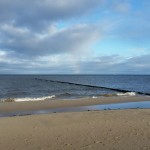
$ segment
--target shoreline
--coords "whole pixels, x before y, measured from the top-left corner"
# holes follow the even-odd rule
[[[8,102],[0,103],[0,113],[8,113],[20,111],[30,111],[45,110],[59,108],[74,107],[87,106],[103,104],[112,104],[119,103],[132,102],[149,101],[150,101],[150,97],[146,96],[129,96],[127,97],[108,97],[94,98],[85,98],[74,100],[50,100],[38,101],[34,101],[16,102]]]

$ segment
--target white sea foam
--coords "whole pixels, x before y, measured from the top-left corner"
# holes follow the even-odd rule
[[[91,97],[94,99],[98,98],[99,97],[93,96]]]
[[[117,96],[135,96],[137,94],[134,92],[128,92],[124,93],[117,93]]]
[[[40,101],[50,99],[55,98],[55,95],[51,95],[51,96],[42,97],[36,98],[28,98],[30,97],[22,98],[17,98],[16,97],[15,102],[28,101]]]
[[[136,96],[136,92],[128,92],[124,93],[112,93],[100,95],[94,96],[91,97],[94,99],[100,97],[98,96],[109,97],[122,96]]]

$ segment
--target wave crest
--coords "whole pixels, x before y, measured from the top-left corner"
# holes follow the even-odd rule
[[[93,100],[95,98],[102,97],[100,96],[104,97],[108,97],[121,96],[136,96],[137,93],[135,92],[127,92],[125,93],[116,93],[106,94],[100,95],[92,96]]]
[[[136,92],[128,92],[124,93],[117,93],[117,96],[135,96],[136,94]]]
[[[27,97],[23,98],[9,98],[0,100],[2,102],[17,102],[30,101],[41,101],[51,99],[57,97],[55,95],[51,95],[51,96],[40,97],[36,98]]]

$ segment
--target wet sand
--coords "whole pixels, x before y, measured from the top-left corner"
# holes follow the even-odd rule
[[[93,111],[80,112],[58,113],[39,115],[22,116],[12,117],[0,118],[0,150],[100,150],[98,149],[107,150],[150,150],[150,109],[129,109],[127,110],[115,110]],[[118,102],[139,101],[144,100],[142,101],[150,100],[150,97],[126,97],[122,98],[117,98],[91,99],[72,101],[43,101],[35,102],[1,103],[0,106],[0,111],[3,112],[18,110],[22,109],[26,110],[28,109],[55,108],[67,106],[69,107],[78,106],[84,106],[96,104],[114,103]]]
[[[0,113],[4,113],[18,111],[25,111],[44,110],[54,108],[59,108],[72,107],[83,106],[87,106],[101,104],[119,103],[128,102],[148,101],[150,101],[150,97],[146,96],[134,96],[132,97],[103,97],[94,99],[90,98],[74,100],[51,100],[39,101],[17,102],[8,102],[0,103]]]

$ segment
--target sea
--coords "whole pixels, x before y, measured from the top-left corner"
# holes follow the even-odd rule
[[[94,98],[100,97],[123,96],[135,96],[145,95],[150,96],[150,75],[0,75],[0,102],[7,102],[16,101],[14,102],[23,101],[28,101],[51,100],[59,100],[57,99],[66,100],[76,100],[82,98]]]

